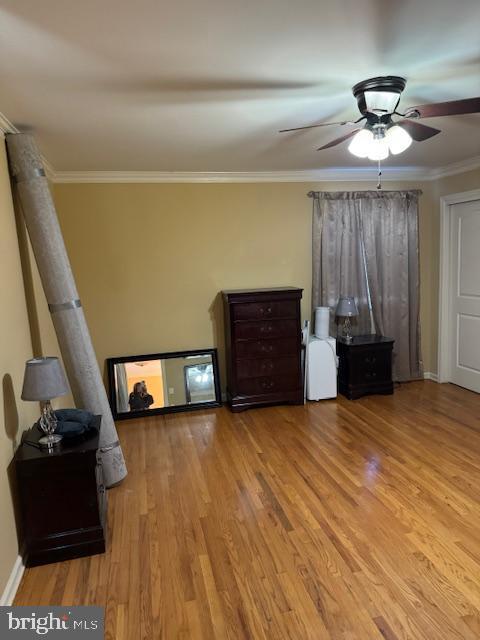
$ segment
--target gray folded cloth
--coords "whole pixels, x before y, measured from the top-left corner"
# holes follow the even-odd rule
[[[54,411],[56,417],[59,422],[71,422],[80,423],[81,425],[88,426],[92,420],[93,416],[93,413],[80,409],[72,408],[70,409],[60,409]]]
[[[83,434],[90,429],[85,425],[78,422],[64,421],[59,420],[56,428],[55,433],[68,437],[78,436]]]

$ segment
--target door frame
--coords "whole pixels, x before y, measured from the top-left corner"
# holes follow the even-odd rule
[[[450,331],[451,299],[450,272],[452,264],[451,249],[451,231],[452,205],[459,204],[476,200],[480,200],[480,188],[469,191],[447,195],[440,198],[440,243],[439,266],[439,310],[438,365],[438,382],[443,383],[450,381],[451,371],[451,357],[449,341]]]

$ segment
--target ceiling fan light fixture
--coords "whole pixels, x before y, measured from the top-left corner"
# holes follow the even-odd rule
[[[368,158],[373,161],[377,161],[386,159],[389,155],[389,146],[387,141],[385,137],[375,136],[370,145],[368,154]]]
[[[363,115],[368,113],[376,115],[390,114],[394,112],[400,99],[401,94],[405,87],[406,79],[399,76],[382,76],[368,79],[356,84],[352,89],[354,95],[357,100],[358,108]]]
[[[412,138],[408,132],[402,127],[398,125],[393,125],[387,129],[386,134],[386,138],[390,152],[395,155],[399,154],[406,150],[412,143]]]
[[[394,112],[399,101],[400,94],[396,92],[384,91],[365,91],[364,95],[366,106],[366,111],[372,113],[385,113],[389,114]]]
[[[370,129],[364,128],[355,134],[350,143],[348,147],[349,152],[356,156],[360,158],[365,158],[369,155],[370,147],[374,139],[373,133]]]

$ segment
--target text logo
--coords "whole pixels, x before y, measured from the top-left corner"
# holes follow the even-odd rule
[[[92,640],[104,640],[104,609],[100,607],[89,606],[55,607],[40,606],[36,607],[23,607],[0,607],[0,639],[28,640],[45,637],[57,640],[72,638],[88,638]]]

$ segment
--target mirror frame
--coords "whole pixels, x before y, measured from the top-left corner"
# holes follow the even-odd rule
[[[107,359],[108,386],[108,397],[114,420],[119,420],[141,418],[147,416],[196,410],[221,406],[221,391],[218,364],[217,348],[207,348],[194,350],[162,353],[141,355],[117,357]],[[213,368],[215,396],[215,400],[211,401],[149,409],[139,411],[120,413],[117,410],[117,403],[115,383],[115,365],[139,361],[157,360],[177,358],[183,358],[197,355],[211,355]]]

